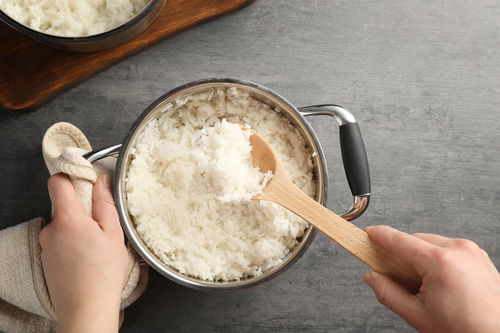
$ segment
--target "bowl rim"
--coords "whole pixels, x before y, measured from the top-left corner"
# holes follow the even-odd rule
[[[103,39],[110,38],[127,30],[142,20],[154,9],[156,4],[157,4],[168,0],[150,0],[146,6],[129,20],[122,24],[112,29],[97,34],[85,36],[60,36],[48,34],[31,28],[17,21],[8,15],[2,10],[0,8],[0,20],[15,30],[44,42],[51,43],[59,43],[63,42],[69,44],[78,44]]]
[[[328,186],[328,170],[323,149],[316,134],[309,123],[297,108],[280,95],[268,88],[253,82],[226,78],[224,79],[205,79],[192,82],[182,85],[169,91],[158,98],[143,111],[131,126],[123,141],[116,165],[114,181],[115,200],[122,228],[135,249],[144,260],[160,274],[177,283],[193,289],[207,291],[218,291],[248,288],[273,279],[291,267],[304,253],[313,241],[317,231],[312,225],[307,229],[296,253],[287,255],[281,264],[270,269],[260,275],[247,279],[224,282],[213,282],[187,276],[166,265],[151,251],[138,234],[129,215],[126,205],[124,178],[126,178],[126,164],[130,151],[133,147],[131,144],[142,128],[141,125],[149,121],[148,116],[153,116],[157,108],[181,93],[199,88],[203,86],[218,85],[225,85],[246,86],[272,96],[284,104],[302,123],[316,149],[317,157],[317,179],[323,181],[316,186],[320,186],[316,200],[321,204],[325,204],[327,200]]]

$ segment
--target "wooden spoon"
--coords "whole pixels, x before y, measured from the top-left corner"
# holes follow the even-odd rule
[[[311,198],[292,183],[285,173],[277,155],[271,146],[260,134],[253,132],[250,138],[252,149],[253,165],[263,172],[272,171],[274,176],[268,183],[261,194],[254,196],[252,200],[267,200],[278,204],[291,211],[313,225],[342,247],[374,270],[387,276],[403,285],[411,292],[417,293],[421,284],[421,278],[412,267],[404,263],[385,250],[373,243],[365,232],[326,208]]]

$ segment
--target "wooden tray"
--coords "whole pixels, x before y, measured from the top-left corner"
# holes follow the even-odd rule
[[[45,102],[94,74],[172,35],[205,21],[231,12],[253,2],[255,0],[168,0],[164,8],[152,25],[142,33],[126,44],[107,50],[94,53],[70,53],[54,49],[39,43],[14,30],[0,22],[0,108],[11,110],[23,110],[35,108]]]

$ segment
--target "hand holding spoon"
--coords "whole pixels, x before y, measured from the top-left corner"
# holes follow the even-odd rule
[[[278,156],[270,145],[260,134],[253,132],[250,138],[252,150],[253,165],[263,172],[272,171],[274,176],[267,184],[262,193],[255,196],[251,200],[267,200],[278,204],[293,212],[316,227],[332,240],[377,272],[384,274],[406,287],[409,291],[417,293],[421,284],[421,279],[415,270],[372,242],[366,232],[357,227],[326,208],[311,198],[292,183],[285,173],[280,163]]]

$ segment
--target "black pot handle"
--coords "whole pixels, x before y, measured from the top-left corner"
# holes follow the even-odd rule
[[[350,220],[354,219],[361,215],[368,207],[371,190],[370,176],[367,156],[361,133],[357,122],[351,113],[338,105],[318,105],[303,107],[297,109],[306,117],[310,116],[325,115],[335,118],[339,126],[339,131],[341,151],[344,168],[350,189],[354,199],[353,205],[346,213],[342,214],[345,219]]]

